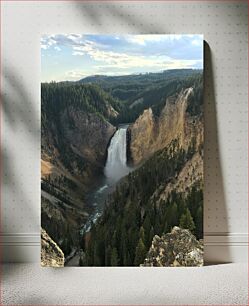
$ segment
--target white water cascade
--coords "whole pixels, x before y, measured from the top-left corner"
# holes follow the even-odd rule
[[[117,181],[123,177],[128,174],[131,169],[127,166],[127,139],[126,134],[128,125],[123,125],[125,126],[120,126],[113,136],[109,145],[107,155],[107,159],[104,171],[106,177],[110,184],[116,183]]]
[[[113,191],[118,180],[128,174],[132,170],[133,169],[127,166],[127,139],[126,134],[128,125],[121,125],[117,130],[113,136],[108,147],[106,164],[104,170],[105,177],[102,183],[93,193],[89,198],[91,205],[95,207],[94,213],[88,217],[88,221],[84,225],[81,230],[82,235],[85,233],[90,231],[92,224],[96,222],[101,215],[103,211],[104,206],[103,205],[108,195]]]

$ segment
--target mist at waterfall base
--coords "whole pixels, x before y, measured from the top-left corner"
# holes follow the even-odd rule
[[[88,232],[91,228],[92,223],[95,223],[101,215],[104,208],[104,203],[110,193],[114,190],[117,183],[120,179],[128,174],[133,169],[127,166],[127,132],[128,124],[124,125],[120,125],[116,131],[111,139],[107,152],[107,157],[105,166],[104,171],[104,176],[101,182],[100,187],[99,185],[88,198],[89,204],[94,207],[93,213],[89,216],[88,220],[84,225],[81,230],[81,234]]]

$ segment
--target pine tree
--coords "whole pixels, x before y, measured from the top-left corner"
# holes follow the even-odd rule
[[[98,254],[98,241],[96,241],[94,245],[94,255],[93,255],[94,257],[93,262],[94,260],[94,265],[97,266],[101,266],[101,263],[100,258]]]
[[[86,254],[82,251],[84,250],[80,250],[79,267],[80,266],[87,266],[87,261]]]
[[[140,229],[139,235],[143,242],[145,242],[145,234],[143,226],[141,226]]]
[[[148,214],[147,212],[143,225],[143,226],[145,233],[145,239],[146,245],[149,244],[149,239],[150,239],[149,235],[151,227],[152,227],[149,215]]]
[[[180,226],[181,228],[188,229],[192,232],[194,231],[195,227],[195,225],[192,217],[190,212],[188,208],[187,208],[184,214],[183,213],[180,219]]]
[[[106,246],[105,253],[105,266],[110,266],[111,264],[112,249],[111,248],[109,244],[107,248]]]
[[[171,219],[172,223],[171,225],[173,226],[177,225],[179,219],[178,218],[178,208],[176,202],[174,202],[172,206],[171,212],[172,220]]]
[[[165,234],[169,232],[169,229],[167,221],[164,223],[164,227],[163,232]]]
[[[149,236],[149,242],[148,247],[150,247],[152,243],[152,241],[154,237],[155,233],[154,235],[154,229],[152,225]]]
[[[146,255],[146,248],[141,238],[140,237],[138,244],[136,248],[134,263],[135,266],[138,266],[143,263]]]
[[[119,264],[117,249],[115,248],[112,249],[111,258],[111,266],[118,266],[118,262]]]
[[[198,239],[203,238],[203,211],[202,206],[200,206],[197,211],[196,214],[195,222],[196,224],[196,231],[195,229],[196,236]]]

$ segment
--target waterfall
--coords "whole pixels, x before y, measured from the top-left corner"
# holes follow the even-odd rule
[[[88,199],[89,203],[94,207],[94,211],[88,218],[87,222],[84,222],[84,225],[81,229],[81,235],[90,231],[92,225],[101,215],[103,211],[104,206],[103,205],[108,195],[113,191],[118,180],[128,174],[133,169],[127,166],[127,139],[126,134],[128,125],[121,125],[117,130],[113,136],[110,142],[107,152],[107,157],[106,164],[104,170],[105,177],[102,183],[92,194]]]
[[[105,175],[110,183],[116,183],[119,179],[128,174],[130,170],[128,166],[127,165],[127,143],[126,134],[128,125],[125,126],[122,126],[118,128],[118,129],[113,136],[110,143],[107,154],[107,159],[104,171]]]

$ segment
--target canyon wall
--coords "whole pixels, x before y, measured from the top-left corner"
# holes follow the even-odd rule
[[[72,93],[65,92],[65,104],[60,96],[64,89],[63,86],[58,93],[58,96],[53,92],[47,102],[45,94],[45,89],[42,98],[42,133],[41,156],[41,182],[42,186],[41,197],[41,202],[42,226],[56,243],[61,247],[66,257],[76,250],[79,244],[79,228],[84,225],[93,207],[89,206],[85,195],[97,184],[99,176],[102,174],[106,158],[106,153],[109,142],[116,129],[106,120],[104,116],[88,106],[89,110],[83,103],[79,93],[74,101]],[[104,114],[116,116],[116,112],[108,102],[97,97],[97,101],[101,104]],[[88,104],[94,102],[93,98],[88,91],[84,98]],[[48,86],[49,94],[53,89],[50,83]],[[55,107],[52,103],[56,103]]]
[[[193,91],[193,88],[188,88],[183,90],[177,95],[169,97],[165,102],[165,105],[160,114],[159,117],[155,117],[151,108],[145,110],[134,123],[128,128],[129,149],[130,147],[129,154],[130,164],[137,165],[150,157],[155,152],[165,147],[174,139],[178,139],[180,147],[187,148],[193,140],[196,147],[203,144],[203,124],[202,119],[199,115],[193,116],[187,111],[189,103],[190,97]]]

